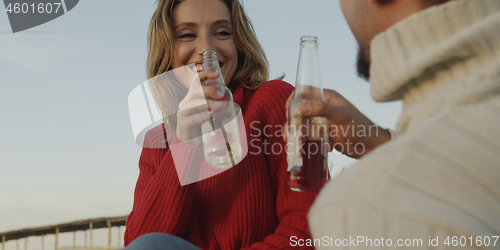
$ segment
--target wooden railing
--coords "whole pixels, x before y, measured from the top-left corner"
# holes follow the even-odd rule
[[[33,236],[41,236],[41,249],[44,250],[45,245],[44,242],[44,237],[48,235],[54,235],[55,239],[54,250],[107,250],[122,249],[123,247],[122,242],[120,238],[121,234],[121,227],[125,225],[126,216],[121,216],[119,217],[113,217],[84,220],[61,224],[56,225],[25,229],[0,233],[2,245],[2,250],[6,250],[5,248],[6,242],[17,240]],[[107,247],[93,247],[93,229],[108,228],[108,238]],[[72,248],[65,247],[63,248],[59,248],[59,234],[68,232],[73,232],[73,241]],[[76,235],[77,231],[84,231],[85,235],[84,245],[77,248],[76,239]],[[117,228],[118,232],[118,238],[116,246],[112,246],[112,228]],[[28,249],[28,242],[26,239],[24,249]],[[16,250],[19,250],[19,245],[16,241]],[[88,232],[89,238],[87,241],[87,233]]]

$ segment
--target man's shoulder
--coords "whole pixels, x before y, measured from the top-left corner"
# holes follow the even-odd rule
[[[456,123],[452,126],[464,126],[453,121],[454,117],[443,115],[406,133],[387,143],[382,145],[362,158],[330,182],[321,193],[318,198],[318,204],[345,202],[377,203],[383,205],[389,203],[388,197],[392,197],[394,192],[402,192],[439,195],[447,196],[454,191],[449,189],[450,185],[461,190],[460,184],[468,183],[473,186],[473,181],[462,173],[469,172],[482,165],[487,169],[491,169],[500,163],[498,157],[495,161],[490,157],[494,157],[487,145],[481,144],[477,135],[464,135],[465,130],[453,129],[450,123]],[[408,194],[401,199],[412,197]],[[446,185],[436,185],[436,183],[446,183]],[[500,173],[499,168],[496,172]]]
[[[455,228],[464,232],[484,232],[488,228],[500,229],[500,213],[500,204],[496,195],[492,195],[492,190],[500,191],[500,184],[497,180],[500,176],[500,160],[498,156],[499,151],[486,141],[484,130],[490,131],[490,141],[500,137],[498,130],[491,130],[495,125],[490,122],[481,122],[473,126],[464,121],[475,117],[468,114],[474,111],[462,112],[456,113],[446,112],[434,118],[374,150],[330,182],[321,192],[311,210],[310,214],[318,214],[344,207],[351,209],[358,207],[371,207],[368,211],[355,210],[360,213],[382,211],[382,213],[414,218],[425,223]]]

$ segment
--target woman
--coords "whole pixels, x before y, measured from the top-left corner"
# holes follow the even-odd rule
[[[154,248],[150,244],[177,244],[167,240],[162,242],[162,237],[178,236],[203,249],[283,249],[292,247],[293,239],[297,240],[309,238],[306,214],[317,193],[313,192],[293,192],[287,187],[288,176],[282,129],[285,122],[285,101],[293,90],[292,86],[280,80],[268,81],[267,60],[257,40],[252,27],[238,0],[160,0],[152,19],[148,37],[149,49],[147,70],[149,79],[169,70],[195,63],[199,65],[206,50],[215,50],[221,64],[221,71],[226,83],[233,93],[234,102],[241,107],[249,144],[249,154],[236,166],[210,178],[181,187],[175,168],[172,155],[168,148],[144,148],[139,162],[140,172],[136,186],[133,210],[128,217],[125,238],[126,246],[141,235],[156,232],[165,234],[153,234],[141,241],[142,237],[131,245],[143,249]],[[175,135],[169,141],[181,147],[185,161],[191,161],[190,155],[201,150],[197,145],[187,144],[188,129],[171,122],[166,129],[176,130]],[[184,91],[177,92],[159,87],[152,90],[163,113],[169,113],[179,107],[167,105],[166,101],[185,99],[189,86],[184,86]],[[159,127],[147,133],[146,141],[165,132]],[[204,71],[199,73],[201,82],[216,77],[213,73]],[[217,100],[216,91],[204,86],[205,95]],[[208,118],[199,113],[200,121]],[[190,164],[208,164],[205,162],[190,162]],[[178,114],[176,119],[187,119]]]

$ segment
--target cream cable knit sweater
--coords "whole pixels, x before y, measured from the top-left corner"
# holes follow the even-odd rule
[[[398,137],[367,155],[360,161],[328,184],[319,195],[308,216],[313,238],[324,240],[323,236],[327,236],[328,241],[316,241],[317,249],[336,243],[335,239],[351,239],[360,236],[374,240],[384,238],[384,246],[392,240],[392,249],[399,239],[422,240],[422,247],[429,247],[429,239],[438,239],[439,247],[448,247],[445,243],[448,236],[465,236],[467,248],[478,248],[477,236],[500,236],[500,0],[458,0],[434,7],[413,15],[380,34],[372,42],[372,59],[371,76],[372,96],[377,101],[403,100],[404,109],[397,125]],[[500,238],[493,248],[500,249]],[[357,247],[366,247],[366,243],[358,243]],[[456,242],[450,237],[450,246]],[[495,238],[490,238],[492,247]],[[348,246],[354,247],[350,240]]]

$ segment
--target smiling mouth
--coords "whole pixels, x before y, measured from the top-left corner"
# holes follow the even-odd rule
[[[204,68],[203,64],[196,64],[196,68],[197,72],[200,72],[204,70]]]
[[[197,72],[200,72],[204,70],[204,68],[203,64],[199,64],[197,63],[195,64]],[[220,67],[223,68],[221,67],[225,64],[224,63],[220,63]]]

